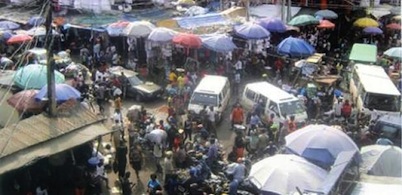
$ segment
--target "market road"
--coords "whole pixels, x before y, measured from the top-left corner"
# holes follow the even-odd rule
[[[234,143],[235,134],[231,129],[230,115],[232,107],[240,96],[241,91],[238,96],[232,95],[231,100],[228,105],[227,108],[223,114],[223,119],[221,123],[217,125],[217,136],[226,154],[230,152]],[[155,164],[150,153],[145,155],[143,167],[140,173],[140,181],[137,181],[134,171],[127,162],[127,171],[131,171],[131,181],[137,184],[136,185],[133,190],[133,194],[139,195],[140,194],[146,194],[146,185],[149,179],[151,174],[155,172],[156,170]],[[123,102],[123,107],[122,112],[125,117],[128,108],[135,104],[139,104],[144,105],[148,112],[149,112],[155,116],[156,121],[163,120],[167,119],[167,105],[166,100],[162,99],[150,102],[140,103],[136,102],[132,99],[124,99]],[[108,173],[109,184],[110,188],[109,193],[114,195],[121,194],[120,188],[116,178],[118,178],[116,174],[112,172]],[[111,128],[112,123],[110,117],[105,124],[107,127]],[[244,82],[240,89],[242,91],[246,83],[253,82],[250,80]],[[110,112],[111,117],[113,113],[112,107],[109,107],[106,113]],[[108,141],[111,138],[107,136],[104,140]],[[161,175],[158,175],[158,179],[162,182]]]

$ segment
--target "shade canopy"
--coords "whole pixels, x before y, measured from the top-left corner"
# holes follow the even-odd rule
[[[213,51],[222,53],[226,53],[232,51],[236,48],[236,46],[231,39],[232,38],[226,35],[213,35],[211,36],[210,36],[203,38],[202,39],[203,46]]]
[[[261,191],[260,194],[272,193],[281,194],[295,194],[298,188],[302,191],[307,189],[312,190],[317,189],[328,174],[325,170],[313,164],[298,156],[294,155],[277,154],[271,157],[266,158],[252,165],[248,179]]]
[[[179,33],[181,34],[177,34],[174,38],[173,36],[172,42],[175,44],[177,44],[187,48],[199,48],[202,46],[202,42],[200,37],[197,35],[185,33]]]
[[[327,19],[334,19],[338,18],[338,14],[335,13],[335,12],[331,10],[326,9],[324,10],[320,10],[318,11],[313,15],[317,16]]]
[[[321,20],[318,26],[316,27],[326,29],[331,29],[335,28],[335,24],[327,20]]]
[[[357,20],[353,23],[354,26],[363,28],[368,27],[378,27],[379,25],[379,23],[375,20],[371,18],[367,17],[363,17],[365,18],[361,18]]]
[[[156,28],[152,23],[145,21],[138,21],[128,24],[127,26],[123,31],[123,35],[127,36],[138,37],[146,37],[151,33],[154,28]]]
[[[260,25],[266,29],[270,32],[273,32],[282,33],[286,31],[286,26],[283,22],[282,20],[278,19],[271,19],[267,18],[265,19],[261,19],[259,23],[259,25]]]
[[[359,149],[352,139],[342,131],[330,126],[324,125],[309,125],[290,134],[285,137],[286,143],[286,147],[290,152],[301,156],[307,159],[317,165],[323,167],[328,168],[333,165],[334,162],[340,152],[349,151],[354,151],[359,152]]]
[[[119,21],[108,25],[106,28],[106,30],[110,36],[120,36],[122,35],[124,30],[130,23],[131,22],[125,21]]]
[[[165,130],[159,129],[155,129],[150,132],[150,133],[145,136],[145,138],[151,142],[161,144],[165,142],[167,138],[167,134]]]
[[[309,15],[300,15],[295,17],[288,22],[288,25],[297,26],[304,26],[314,24],[319,24],[319,20],[313,16]]]
[[[255,23],[250,22],[248,23],[247,23],[240,25],[234,27],[235,33],[237,35],[245,39],[264,39],[270,37],[270,33],[266,29],[259,25]]]
[[[153,29],[151,33],[149,34],[148,39],[149,40],[157,42],[167,42],[172,40],[174,36],[175,36],[178,34],[177,32],[167,28],[163,27],[159,27],[154,29]]]
[[[353,46],[349,56],[349,60],[352,60],[356,62],[369,63],[376,63],[377,61],[377,48],[375,45],[367,44],[355,43]]]
[[[369,145],[371,146],[366,146],[361,149],[362,163],[361,167],[364,172],[370,175],[380,176],[393,177],[402,177],[401,172],[402,149],[396,146],[374,145]]]
[[[64,102],[71,99],[75,99],[77,100],[81,98],[81,93],[73,87],[67,84],[61,83],[63,84],[56,84],[55,87],[55,97],[57,102],[60,103]],[[38,101],[42,101],[47,98],[48,92],[48,88],[46,84],[40,91],[39,91],[35,97],[35,100]]]
[[[20,26],[20,25],[14,22],[8,21],[0,21],[0,29],[7,30],[15,30],[21,27]]]
[[[289,55],[292,57],[306,57],[311,55],[315,53],[315,49],[308,43],[305,40],[297,38],[291,37],[289,37],[285,39],[278,45],[277,50],[279,54],[285,55]]]
[[[23,89],[40,89],[47,84],[47,66],[38,64],[31,64],[18,69],[14,76],[14,84],[20,88]],[[62,83],[66,80],[63,74],[57,71],[55,71],[55,82],[58,83]]]
[[[16,44],[25,43],[32,40],[33,38],[30,36],[26,34],[16,34],[18,35],[13,35],[12,37],[7,40],[7,44]]]

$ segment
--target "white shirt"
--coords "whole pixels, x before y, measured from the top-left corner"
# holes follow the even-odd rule
[[[47,189],[41,189],[41,187],[37,187],[36,190],[36,195],[48,195]]]
[[[215,122],[215,117],[216,113],[213,109],[213,111],[209,110],[207,114],[208,114],[208,120],[212,122]]]
[[[241,70],[242,68],[242,64],[241,60],[238,60],[235,65],[235,69],[237,70]]]
[[[335,116],[341,116],[342,104],[342,102],[336,102],[336,104],[334,104],[334,112]]]
[[[119,121],[120,124],[122,121],[122,114],[117,112],[116,111],[113,115],[113,120],[115,121]]]
[[[158,158],[162,157],[162,146],[158,144],[154,144],[153,151],[153,155],[156,157],[160,157]]]

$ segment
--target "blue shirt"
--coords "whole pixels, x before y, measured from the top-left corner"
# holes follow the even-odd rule
[[[211,160],[216,160],[218,155],[218,147],[214,144],[212,144],[209,148],[207,155],[208,159]]]
[[[242,182],[244,180],[245,176],[246,169],[245,165],[241,163],[237,163],[237,164],[234,169],[233,176],[234,180],[236,180],[240,182]]]
[[[156,190],[159,186],[160,188],[160,182],[157,180],[152,180],[152,179],[148,181],[148,186],[147,184],[148,187],[154,189],[152,190]]]
[[[229,195],[237,195],[237,190],[239,183],[236,179],[235,179],[231,181],[229,185]]]
[[[260,123],[260,118],[256,115],[252,115],[250,118],[250,125],[256,125]]]

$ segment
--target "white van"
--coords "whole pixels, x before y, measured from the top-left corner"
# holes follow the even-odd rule
[[[288,119],[291,115],[295,116],[296,123],[300,125],[300,124],[304,123],[307,118],[307,114],[305,108],[302,103],[300,99],[273,85],[267,82],[254,82],[246,85],[241,98],[241,105],[247,110],[251,110],[255,104],[261,101],[264,109],[264,115],[268,116],[273,113],[275,116],[276,121],[282,123],[286,120],[284,116],[286,115]],[[264,117],[265,120],[268,117]]]
[[[205,105],[209,107],[212,106],[214,107],[214,110],[218,112],[218,117],[217,122],[222,119],[221,113],[223,113],[229,104],[231,93],[230,85],[229,81],[227,77],[212,75],[206,75],[202,79],[193,92],[188,105],[188,111],[193,114],[197,115],[202,110]]]

